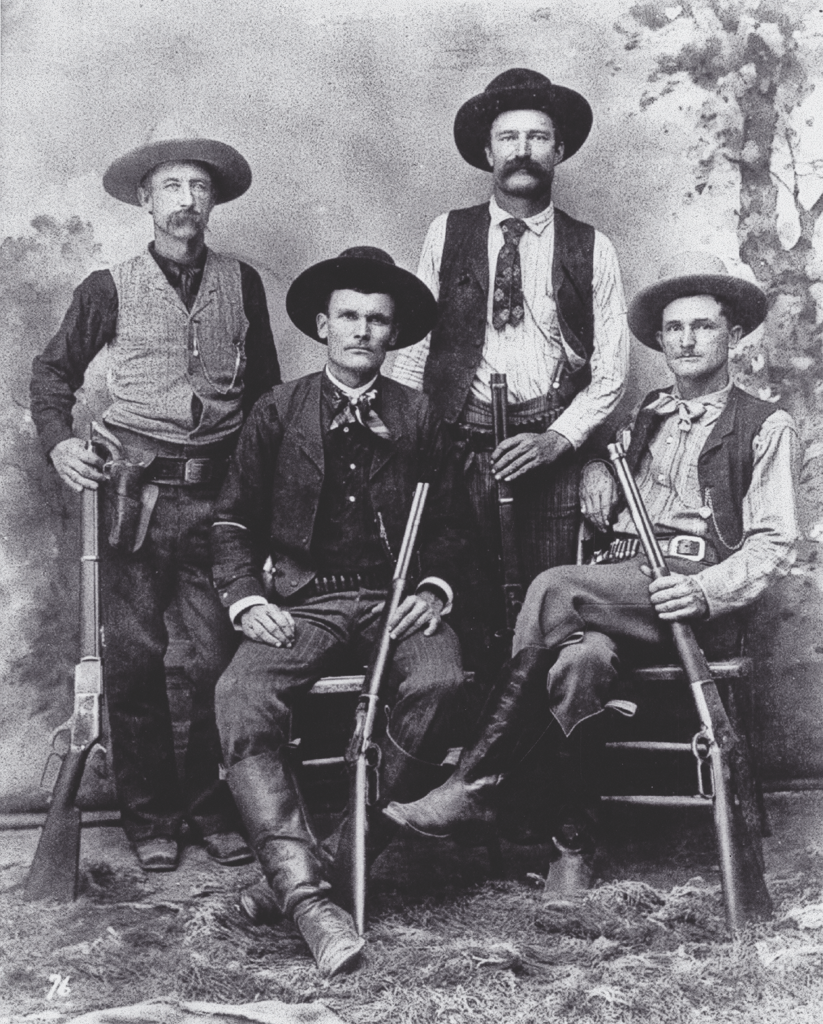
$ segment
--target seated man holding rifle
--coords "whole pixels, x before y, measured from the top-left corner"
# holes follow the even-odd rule
[[[559,856],[548,875],[547,890],[569,891],[590,885],[595,835],[601,712],[615,696],[619,664],[644,659],[671,660],[671,623],[691,623],[707,654],[726,653],[740,613],[752,604],[775,576],[785,574],[792,564],[797,530],[795,488],[803,451],[795,425],[787,412],[747,394],[729,381],[728,348],[764,321],[767,298],[757,286],[729,274],[722,261],[706,254],[684,253],[662,272],[660,280],[641,291],[629,307],[629,326],[643,344],[662,351],[675,380],[674,386],[653,392],[643,402],[630,430],[620,434],[628,449],[627,460],[672,573],[653,580],[633,517],[621,503],[610,463],[596,460],[585,467],[581,492],[581,511],[601,531],[612,525],[612,538],[589,565],[558,567],[540,574],[530,586],[516,626],[512,657],[482,713],[477,740],[465,750],[451,779],[415,803],[390,803],[384,813],[393,822],[424,835],[442,837],[495,822],[500,781],[543,735],[556,751],[562,802],[553,833]]]
[[[295,921],[322,971],[327,977],[355,964],[363,944],[349,914],[329,899],[334,844],[317,845],[288,758],[289,708],[292,700],[338,666],[344,653],[362,666],[380,637],[381,616],[418,481],[430,482],[414,559],[414,586],[387,625],[396,646],[381,701],[386,706],[379,789],[382,798],[415,799],[440,781],[463,688],[463,672],[457,636],[441,621],[452,605],[452,589],[466,557],[468,501],[448,443],[426,397],[379,374],[387,350],[415,343],[431,330],[437,306],[428,288],[379,249],[359,246],[309,268],[292,283],[285,302],[290,318],[303,333],[329,347],[326,369],[274,388],[257,402],[243,430],[218,503],[213,535],[215,587],[244,641],[217,687],[216,710],[229,784],[268,882],[262,896],[258,886],[240,896],[245,912],[260,921],[267,907]],[[384,822],[372,831],[372,857],[393,833]]]

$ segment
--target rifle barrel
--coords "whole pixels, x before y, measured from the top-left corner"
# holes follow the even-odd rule
[[[727,925],[734,936],[739,935],[749,921],[768,918],[773,911],[753,836],[735,799],[733,764],[739,753],[739,742],[733,730],[706,658],[696,639],[693,629],[687,622],[675,621],[669,624],[684,672],[689,682],[703,735],[708,742],[713,791],[713,810]],[[647,510],[626,460],[624,447],[619,442],[609,445],[609,454],[654,577],[659,578],[670,574]]]

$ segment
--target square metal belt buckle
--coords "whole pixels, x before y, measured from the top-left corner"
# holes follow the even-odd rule
[[[686,535],[678,535],[669,539],[668,552],[670,556],[677,557],[698,562],[703,560],[706,553],[706,544],[704,538]]]
[[[197,484],[209,482],[211,480],[213,468],[212,460],[207,458],[193,458],[187,460],[184,469],[184,482],[188,484]]]

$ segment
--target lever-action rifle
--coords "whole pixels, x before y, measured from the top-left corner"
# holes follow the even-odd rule
[[[735,735],[703,651],[698,644],[691,626],[684,622],[675,621],[669,623],[682,668],[689,683],[702,728],[694,743],[695,752],[709,760],[712,781],[714,818],[727,923],[732,935],[738,935],[749,921],[769,919],[772,915],[772,903],[764,878],[759,850],[760,846],[735,797],[737,771],[735,767],[741,756],[739,738]],[[650,518],[627,462],[622,443],[609,444],[610,456],[654,578],[670,575]]]
[[[509,638],[513,635],[518,615],[523,602],[523,580],[514,514],[514,502],[511,484],[498,479],[497,486],[499,523],[501,539],[501,562],[506,631]],[[495,448],[508,436],[507,403],[507,380],[505,374],[492,373],[490,377],[493,423],[493,441]]]
[[[366,851],[368,825],[367,807],[377,799],[377,776],[381,752],[372,738],[380,690],[392,660],[395,644],[390,635],[390,624],[403,598],[409,568],[430,485],[426,482],[419,482],[416,488],[391,584],[391,588],[382,613],[378,642],[366,675],[356,711],[354,731],[346,756],[349,772],[349,818],[341,841],[341,851],[347,859],[350,907],[358,935],[364,935],[366,919],[367,856]]]
[[[80,607],[81,633],[81,658],[74,670],[74,709],[71,718],[52,732],[52,743],[63,731],[70,734],[69,748],[62,761],[49,809],[25,886],[24,897],[28,901],[45,900],[68,902],[76,899],[80,850],[81,813],[75,803],[87,760],[100,738],[103,683],[99,610],[99,536],[98,489],[84,488],[82,492],[82,541]]]

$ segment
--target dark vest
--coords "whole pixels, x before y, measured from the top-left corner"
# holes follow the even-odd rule
[[[710,535],[721,558],[727,557],[740,547],[743,534],[742,503],[751,483],[753,470],[753,441],[766,419],[778,409],[775,405],[756,398],[733,385],[726,405],[715,424],[698,458],[698,479],[703,501],[714,513],[709,521]],[[636,418],[626,459],[632,471],[636,472],[643,456],[664,419],[647,408],[659,395],[671,389],[661,389],[647,395]]]
[[[432,331],[430,350],[424,377],[424,391],[431,399],[437,413],[450,424],[459,418],[481,359],[485,340],[489,282],[488,233],[491,221],[488,203],[449,212],[440,270],[438,323]],[[564,406],[591,381],[590,361],[594,343],[593,274],[594,229],[555,208],[554,215],[555,238],[552,271],[552,286],[559,324],[564,340],[586,363],[579,371],[563,377],[559,397]]]

